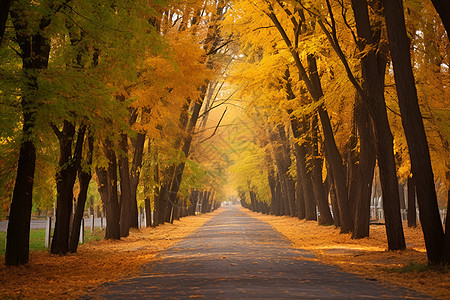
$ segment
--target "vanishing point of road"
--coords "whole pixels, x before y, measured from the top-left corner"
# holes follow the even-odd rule
[[[193,298],[216,299],[406,299],[423,299],[430,298],[408,289],[386,285],[340,271],[337,267],[325,265],[311,260],[314,256],[311,252],[293,247],[288,240],[266,223],[249,216],[237,206],[226,206],[222,211],[207,222],[194,233],[173,246],[162,254],[161,259],[145,267],[139,276],[103,285],[82,299],[100,298],[123,299],[189,299]]]

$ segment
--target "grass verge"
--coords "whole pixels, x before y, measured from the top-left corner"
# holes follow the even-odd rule
[[[30,232],[30,251],[40,251],[45,250],[45,229],[31,229]],[[104,231],[100,229],[94,229],[94,233],[90,230],[85,230],[85,243],[101,240],[104,236]],[[4,256],[6,247],[6,238],[7,232],[0,232],[0,255]]]

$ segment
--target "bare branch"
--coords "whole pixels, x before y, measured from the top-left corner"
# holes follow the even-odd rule
[[[216,126],[214,131],[211,136],[210,136],[207,138],[203,139],[200,143],[201,143],[213,137],[216,133],[220,124],[224,117],[226,113],[228,108],[226,108],[223,113]]]

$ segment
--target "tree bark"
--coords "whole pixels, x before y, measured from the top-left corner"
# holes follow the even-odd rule
[[[130,215],[130,227],[134,228],[138,228],[138,222],[137,217],[138,213],[137,202],[137,188],[139,183],[140,177],[140,171],[142,166],[143,154],[144,147],[146,135],[145,133],[137,133],[136,138],[131,139],[134,149],[133,159],[130,171],[130,185],[131,199],[130,206],[131,204]]]
[[[291,163],[289,142],[287,139],[285,130],[284,126],[278,125],[277,128],[281,149],[281,157],[284,168],[285,184],[286,194],[286,198],[287,202],[290,212],[290,216],[297,216],[296,208],[295,201],[296,203],[295,194],[295,183],[293,179],[288,174]]]
[[[411,63],[411,58],[409,48],[409,40],[407,36],[403,8],[402,0],[390,0],[384,2],[384,12],[391,56],[393,63],[396,86],[402,122],[409,150],[412,171],[416,185],[417,198],[421,223],[427,250],[428,261],[432,264],[437,264],[442,263],[445,237],[440,218],[434,182],[434,178],[426,135],[419,106],[416,88]]]
[[[340,227],[340,220],[339,207],[337,201],[336,191],[334,185],[334,181],[332,177],[332,175],[328,166],[328,177],[330,182],[330,186],[329,190],[330,200],[332,208],[334,223],[336,227]]]
[[[273,170],[271,166],[270,169],[268,171],[268,181],[271,194],[270,213],[276,215],[278,215],[277,210],[277,202],[275,188],[276,183],[275,182],[275,178]]]
[[[312,184],[317,206],[320,214],[318,221],[319,225],[330,225],[334,224],[334,222],[329,208],[327,196],[325,193],[324,185],[322,181],[322,160],[319,155],[318,145],[317,120],[317,116],[314,115],[312,118],[312,126],[311,124],[312,138]]]
[[[447,36],[450,40],[450,6],[447,0],[431,0],[442,21],[444,26],[447,33]]]
[[[2,43],[8,17],[10,7],[11,3],[11,0],[0,0],[0,46]]]
[[[361,58],[362,75],[364,79],[365,86],[363,91],[357,88],[371,116],[374,126],[378,163],[380,171],[380,178],[383,194],[383,204],[385,217],[386,229],[389,250],[397,250],[406,249],[401,219],[399,200],[398,187],[393,149],[393,139],[388,120],[384,98],[384,72],[386,63],[384,59],[377,56],[377,42],[374,38],[374,34],[370,25],[367,2],[366,0],[352,0],[352,6],[355,17],[357,32],[360,39],[358,45],[361,51],[366,51]],[[367,51],[366,46],[371,48]]]
[[[294,144],[294,151],[296,158],[297,184],[297,191],[298,211],[298,215],[299,219],[315,220],[315,204],[314,195],[312,189],[312,185],[311,178],[308,174],[306,166],[306,155],[307,151],[303,142],[302,145]],[[290,119],[292,131],[295,138],[300,139],[301,135],[300,123],[295,117],[291,116]],[[302,196],[299,199],[299,193]],[[291,115],[291,111],[287,111]]]
[[[408,227],[415,227],[417,226],[416,213],[416,200],[415,183],[413,177],[408,177],[407,181],[408,193],[408,208],[407,213]]]
[[[288,215],[293,216],[294,213],[293,210],[294,209],[290,198],[291,197],[290,192],[287,172],[289,167],[290,162],[287,161],[285,156],[284,149],[283,150],[284,145],[279,133],[279,128],[276,128],[269,131],[269,137],[271,142],[275,160],[275,164],[277,165],[278,174],[278,178],[279,178],[282,197],[281,200],[285,209],[285,213]]]
[[[32,204],[32,199],[33,183],[35,167],[36,153],[34,145],[31,140],[21,142],[16,180],[15,183],[8,224],[5,260],[5,265],[18,265],[28,263],[29,257],[29,246],[30,224]],[[24,117],[23,133],[26,137],[30,129],[28,119]]]
[[[450,206],[450,171],[446,172],[447,193],[447,210],[445,218],[445,240],[443,252],[443,256],[442,260],[444,264],[449,264],[450,262],[450,210],[449,212]]]
[[[108,165],[107,170],[102,169],[97,175],[101,183],[101,187],[106,188],[106,192],[100,190],[100,194],[108,197],[102,197],[102,201],[105,209],[106,215],[107,227],[106,225],[105,239],[120,239],[120,209],[118,201],[117,182],[117,161],[115,152],[113,148],[112,142],[107,139],[104,144],[104,149],[105,155],[108,161]]]
[[[78,131],[78,135],[74,151],[72,152],[73,141],[75,133],[75,126],[68,121],[64,119],[62,132],[55,127],[57,126],[52,126],[59,140],[60,148],[59,169],[56,175],[57,191],[57,203],[55,228],[52,241],[51,249],[51,253],[56,254],[66,254],[69,250],[70,224],[73,202],[73,188],[75,183],[77,171],[80,164],[82,153],[82,149],[86,127],[87,126],[81,125]]]
[[[360,140],[359,166],[357,173],[358,181],[359,185],[356,190],[354,228],[352,234],[352,238],[357,239],[363,238],[369,236],[370,210],[370,201],[374,170],[376,162],[376,158],[372,124],[366,107],[357,95],[356,114],[356,121],[358,128]]]
[[[83,216],[85,205],[87,198],[87,194],[90,181],[92,177],[91,170],[92,163],[93,157],[93,150],[94,140],[92,135],[89,135],[88,140],[88,150],[86,162],[85,170],[81,164],[78,168],[78,175],[80,187],[80,191],[78,196],[75,213],[73,217],[71,229],[71,233],[69,239],[69,252],[73,253],[77,252],[77,249],[79,240],[81,223]]]
[[[129,235],[130,222],[131,214],[132,216],[131,209],[132,204],[131,201],[131,196],[130,177],[128,157],[128,134],[121,134],[119,145],[121,152],[118,158],[118,163],[120,178],[120,237],[125,237]]]
[[[16,38],[21,50],[22,66],[26,80],[26,84],[24,88],[21,92],[21,103],[23,116],[22,135],[22,141],[20,147],[17,172],[11,205],[9,219],[6,242],[5,265],[18,265],[28,263],[29,257],[29,240],[33,185],[36,160],[36,151],[33,139],[33,132],[35,125],[38,103],[36,97],[38,89],[38,81],[37,76],[40,70],[46,69],[48,65],[50,46],[49,40],[42,35],[43,31],[50,23],[51,19],[48,15],[41,19],[39,23],[39,28],[35,34],[28,34],[29,30],[26,19],[26,14],[19,5],[15,5],[11,2],[10,12],[16,33]],[[6,2],[2,3],[6,6]]]

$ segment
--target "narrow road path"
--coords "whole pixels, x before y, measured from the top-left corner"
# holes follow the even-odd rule
[[[92,295],[83,298],[111,298],[121,299],[125,298],[184,299],[194,298],[217,299],[355,299],[361,298],[388,299],[417,299],[428,298],[410,290],[386,286],[379,283],[359,278],[351,274],[340,271],[336,268],[305,259],[315,257],[310,252],[292,247],[289,241],[267,224],[249,216],[237,206],[226,206],[221,213],[211,219],[192,235],[178,243],[163,254],[162,259],[147,266],[139,277],[124,280],[104,285]]]

